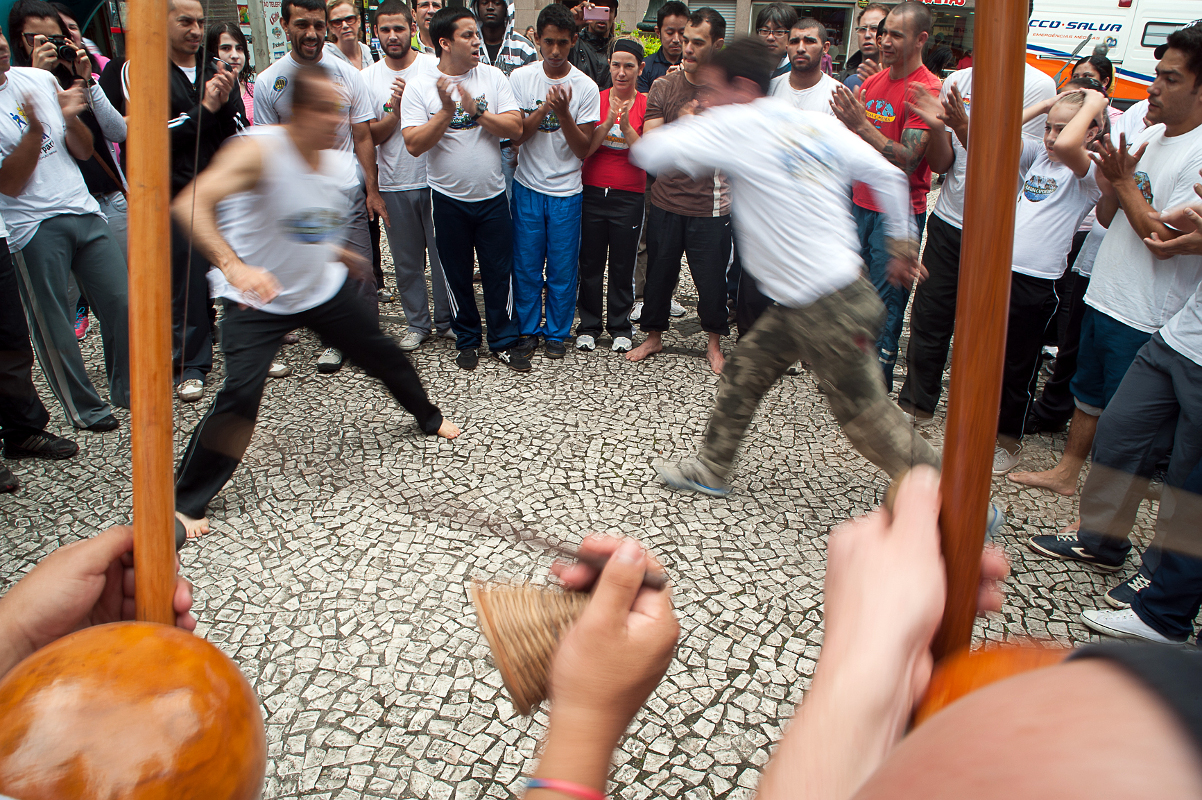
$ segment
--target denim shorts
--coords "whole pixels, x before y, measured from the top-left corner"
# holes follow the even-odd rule
[[[1116,391],[1137,353],[1149,340],[1152,334],[1137,330],[1087,305],[1085,309],[1081,327],[1079,352],[1076,372],[1070,384],[1070,390],[1078,404],[1104,409]]]

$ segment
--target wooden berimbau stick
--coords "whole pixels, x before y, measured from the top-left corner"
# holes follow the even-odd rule
[[[128,17],[138,22],[127,34],[130,70],[129,131],[129,318],[132,405],[131,414],[137,621],[88,628],[55,642],[22,661],[0,683],[0,792],[24,800],[121,797],[133,800],[251,800],[261,793],[265,767],[265,737],[259,701],[236,665],[211,643],[174,627],[175,543],[171,361],[170,151],[168,90],[167,0],[130,0]]]

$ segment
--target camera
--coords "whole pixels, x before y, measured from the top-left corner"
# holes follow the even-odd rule
[[[61,60],[70,63],[74,63],[77,58],[77,51],[73,44],[68,44],[66,36],[57,35],[59,36],[48,36],[46,37],[49,42],[55,45],[57,57]]]

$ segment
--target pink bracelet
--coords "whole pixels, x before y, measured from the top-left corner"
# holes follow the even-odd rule
[[[529,779],[527,783],[527,789],[545,789],[554,791],[584,800],[605,800],[605,794],[590,787],[573,782],[553,779]]]

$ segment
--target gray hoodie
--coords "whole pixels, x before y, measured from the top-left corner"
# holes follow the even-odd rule
[[[490,60],[487,45],[481,44],[481,63],[497,67],[507,76],[520,67],[538,60],[538,54],[534,45],[523,36],[517,33],[514,27],[515,9],[514,0],[507,0],[506,5],[507,9],[506,28],[495,63]],[[479,0],[473,0],[472,9],[478,20],[482,19],[476,5]]]

